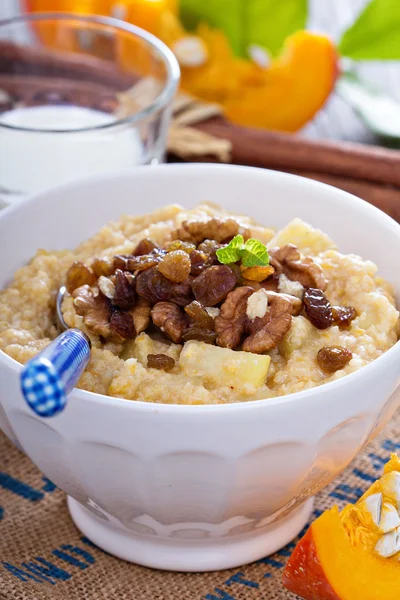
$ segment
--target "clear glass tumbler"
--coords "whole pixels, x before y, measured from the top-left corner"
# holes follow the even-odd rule
[[[179,81],[179,66],[172,52],[154,36],[132,25],[112,18],[54,13],[40,13],[20,16],[0,22],[0,196],[5,203],[82,177],[113,172],[140,164],[153,164],[163,160],[172,101]]]

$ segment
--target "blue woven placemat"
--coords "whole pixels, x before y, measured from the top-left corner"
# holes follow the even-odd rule
[[[236,570],[202,574],[181,574],[149,570],[111,557],[96,547],[76,529],[69,517],[64,493],[58,489],[0,432],[0,600],[294,600],[294,596],[282,588],[281,581],[282,570],[293,547],[293,543],[271,556]],[[343,505],[355,501],[381,473],[384,464],[393,452],[400,450],[400,414],[398,413],[381,435],[362,451],[344,473],[316,498],[313,519],[333,504]]]

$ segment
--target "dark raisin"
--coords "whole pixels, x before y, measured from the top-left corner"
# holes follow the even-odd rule
[[[164,354],[148,354],[147,357],[147,367],[167,371],[171,370],[175,366],[175,362],[173,358]]]
[[[198,301],[193,301],[185,307],[186,314],[190,317],[191,321],[198,327],[204,329],[214,330],[214,319],[210,316],[202,305]]]
[[[306,314],[311,323],[317,328],[322,330],[330,327],[333,323],[332,307],[323,291],[317,288],[307,288],[303,297],[304,306]]]
[[[214,306],[223,300],[227,295],[235,286],[237,282],[236,277],[228,265],[211,266],[202,273],[193,281],[192,287],[196,300],[204,306],[210,307]]]
[[[190,274],[191,266],[191,261],[188,253],[182,250],[175,250],[166,254],[161,260],[158,265],[158,269],[166,278],[175,283],[180,283],[186,280]]]
[[[87,265],[80,261],[74,261],[68,270],[66,276],[66,285],[67,289],[70,294],[76,289],[84,285],[88,285],[91,286],[95,285],[97,279],[96,279],[95,275],[91,269]]]
[[[107,277],[114,273],[114,267],[113,263],[110,259],[102,258],[95,258],[91,264],[91,268],[95,274],[96,278],[103,276]]]
[[[117,309],[113,309],[110,321],[111,329],[120,335],[123,339],[131,339],[135,337],[136,333],[133,321],[132,315],[128,312]]]
[[[140,241],[138,245],[135,249],[133,253],[134,256],[140,256],[148,254],[154,250],[158,248],[158,247],[155,243],[148,239],[144,239]]]
[[[214,344],[217,336],[216,332],[212,330],[204,329],[194,326],[187,329],[184,333],[182,337],[183,341],[195,340],[204,342],[210,344]]]
[[[150,268],[158,264],[161,259],[163,255],[162,250],[156,250],[151,253],[139,256],[128,256],[118,255],[114,257],[114,267],[126,271],[134,272],[135,271],[142,271]]]
[[[136,290],[139,295],[146,299],[152,304],[162,301],[169,301],[181,306],[185,306],[190,303],[193,299],[191,284],[189,280],[179,283],[174,283],[170,281],[165,277],[154,267],[153,267],[138,274],[136,278]]]
[[[352,353],[344,347],[340,346],[323,346],[319,351],[317,355],[317,362],[320,368],[324,371],[328,373],[332,373],[344,368],[349,362],[352,358]]]
[[[115,294],[113,300],[113,304],[123,309],[131,309],[135,304],[136,297],[135,284],[135,277],[130,273],[117,269],[115,272]]]
[[[357,314],[355,309],[351,307],[336,306],[332,306],[332,312],[334,324],[342,328],[348,327],[353,319],[356,318]]]
[[[205,253],[198,250],[194,250],[190,255],[191,263],[191,274],[195,276],[199,275],[207,268],[212,265],[212,261],[209,255],[206,255]]]

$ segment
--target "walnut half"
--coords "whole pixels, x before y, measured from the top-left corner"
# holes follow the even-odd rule
[[[209,217],[210,218],[199,219],[191,221],[184,221],[176,232],[176,238],[183,241],[191,242],[197,244],[207,239],[219,242],[224,242],[228,241],[234,237],[239,233],[243,234],[245,238],[249,237],[249,233],[247,230],[243,231],[239,223],[232,217],[221,218]]]
[[[287,244],[281,247],[272,248],[269,250],[270,262],[278,274],[284,273],[289,280],[296,281],[306,288],[312,287],[325,290],[327,286],[327,282],[324,276],[322,268],[310,257],[301,257],[300,253],[296,246],[292,244]]]
[[[246,313],[249,298],[256,292],[249,286],[242,286],[229,293],[221,309],[220,315],[215,318],[215,329],[218,334],[217,345],[232,349],[238,348],[244,335],[248,334],[242,345],[243,350],[254,353],[264,353],[278,345],[290,328],[291,324],[291,315],[296,312],[290,297],[270,291],[265,291],[268,302],[268,308],[263,316],[250,319]]]
[[[250,334],[243,342],[243,350],[254,353],[262,353],[267,352],[277,346],[291,327],[292,315],[293,308],[292,303],[288,298],[283,295],[273,292],[266,292],[268,297],[268,309],[263,318],[257,318],[252,321],[247,323],[247,328]]]
[[[189,319],[182,309],[172,302],[158,302],[152,307],[151,314],[153,323],[157,326],[175,343],[182,343],[182,335],[189,325]]]

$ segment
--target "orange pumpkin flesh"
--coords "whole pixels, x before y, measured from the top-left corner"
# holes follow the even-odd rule
[[[374,550],[375,543],[381,534],[374,525],[364,519],[364,524],[359,520],[364,500],[373,494],[383,492],[384,478],[374,483],[354,507],[350,505],[341,512],[335,507],[327,511],[313,523],[303,538],[299,541],[288,562],[283,575],[283,584],[290,590],[306,600],[398,600],[400,596],[400,571],[399,552],[388,558],[380,557]],[[385,473],[400,472],[400,462],[396,456],[386,465]]]
[[[338,57],[333,43],[327,37],[304,31],[299,31],[287,39],[285,47],[281,55],[271,63],[265,74],[261,85],[243,87],[240,92],[226,101],[224,105],[227,117],[238,124],[290,132],[296,131],[309,121],[322,106],[330,95],[338,75]]]

